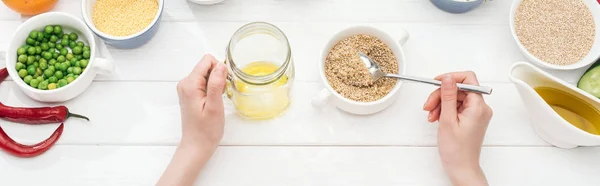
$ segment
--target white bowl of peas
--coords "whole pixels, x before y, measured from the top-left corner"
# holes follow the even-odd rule
[[[69,14],[56,12],[51,12],[32,17],[18,27],[6,51],[6,66],[11,77],[24,93],[34,100],[45,102],[63,102],[71,99],[79,95],[90,85],[97,74],[111,74],[114,70],[114,65],[112,61],[96,57],[97,53],[94,35],[81,20]]]

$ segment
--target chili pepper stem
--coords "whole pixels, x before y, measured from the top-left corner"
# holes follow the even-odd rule
[[[89,121],[91,120],[87,117],[82,115],[71,113],[70,114],[69,112],[68,117],[73,117],[83,119]]]

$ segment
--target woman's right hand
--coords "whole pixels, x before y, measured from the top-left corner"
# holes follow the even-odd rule
[[[475,85],[479,85],[475,73],[471,72],[458,72],[441,75],[435,78],[442,81],[442,86],[431,94],[424,105],[424,110],[429,111],[428,121],[431,122],[439,121],[438,136],[438,149],[444,168],[454,185],[487,185],[487,181],[479,163],[482,144],[484,139],[487,128],[493,114],[491,109],[484,100],[481,94],[459,91],[455,83],[461,83]]]

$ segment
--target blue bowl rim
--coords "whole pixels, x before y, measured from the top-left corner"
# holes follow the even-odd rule
[[[151,29],[159,20],[162,15],[162,14],[164,7],[164,0],[156,0],[159,4],[158,10],[156,15],[151,24],[150,23],[147,27],[140,31],[132,35],[126,36],[115,36],[109,35],[97,29],[86,13],[86,4],[90,1],[88,0],[82,0],[81,7],[81,11],[84,22],[90,29],[93,32],[101,37],[112,40],[128,40],[139,36],[145,33]]]

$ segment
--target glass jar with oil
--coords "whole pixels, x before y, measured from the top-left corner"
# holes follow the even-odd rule
[[[294,68],[291,50],[288,40],[284,33],[278,28],[272,24],[261,22],[254,22],[243,26],[235,32],[231,39],[227,48],[227,56],[225,62],[228,66],[229,71],[226,94],[232,101],[238,113],[243,116],[250,119],[268,119],[280,115],[290,104],[290,90],[292,86],[294,78]]]

